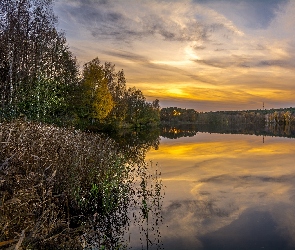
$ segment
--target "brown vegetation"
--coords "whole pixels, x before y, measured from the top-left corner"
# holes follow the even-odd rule
[[[0,155],[0,195],[1,199],[0,208],[1,217],[0,224],[1,233],[0,238],[1,245],[14,243],[18,246],[23,245],[35,248],[57,248],[56,246],[75,249],[81,247],[81,236],[86,229],[81,227],[81,221],[87,221],[86,217],[96,213],[105,214],[117,209],[125,198],[119,196],[124,194],[118,190],[127,192],[128,185],[124,185],[128,172],[128,168],[124,161],[124,157],[117,149],[114,141],[98,135],[33,123],[17,121],[9,124],[1,124],[0,131],[1,150]]]
[[[160,207],[162,183],[158,176],[149,174],[143,157],[131,159],[134,154],[126,151],[131,150],[129,146],[121,147],[113,140],[102,135],[82,132],[78,130],[61,128],[53,126],[17,120],[13,122],[0,124],[0,248],[29,249],[87,249],[92,246],[101,249],[121,249],[126,247],[127,243],[124,237],[130,221],[128,212],[132,206],[134,211],[142,211],[137,219],[137,223],[141,229],[149,213],[155,214],[154,218],[158,221]],[[139,149],[134,147],[135,152],[146,152],[146,148]],[[154,231],[158,228],[153,224]],[[149,180],[154,183],[148,184]]]

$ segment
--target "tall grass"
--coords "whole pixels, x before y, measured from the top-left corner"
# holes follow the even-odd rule
[[[48,125],[17,120],[13,122],[0,124],[0,231],[0,246],[7,247],[12,246],[16,249],[86,249],[94,246],[98,249],[122,249],[126,242],[122,241],[122,236],[129,222],[127,211],[131,203],[132,195],[136,193],[133,189],[134,171],[140,166],[139,162],[133,164],[123,151],[119,148],[115,141],[102,135],[82,132],[78,130],[61,128]]]

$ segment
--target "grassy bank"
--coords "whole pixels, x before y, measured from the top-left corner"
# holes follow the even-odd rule
[[[61,128],[18,120],[13,122],[0,124],[0,218],[0,227],[1,231],[0,240],[0,247],[7,247],[12,246],[16,249],[84,249],[90,246],[105,247],[109,246],[123,248],[120,239],[128,222],[127,211],[131,201],[131,195],[140,194],[135,192],[132,185],[135,177],[134,170],[139,168],[144,169],[139,163],[132,163],[118,147],[115,141],[102,135],[82,132],[78,130]],[[134,204],[143,204],[137,200]],[[158,193],[160,187],[156,185]]]

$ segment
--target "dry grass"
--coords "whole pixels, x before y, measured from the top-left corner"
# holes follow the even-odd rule
[[[114,141],[97,134],[86,133],[76,130],[72,130],[18,120],[14,122],[0,124],[0,231],[0,247],[12,247],[16,249],[79,249],[86,248],[95,241],[99,244],[106,245],[107,232],[114,229],[102,228],[102,220],[113,218],[120,221],[117,232],[120,236],[120,227],[127,223],[126,215],[111,216],[125,210],[129,199],[126,193],[130,192],[130,166],[125,159],[123,153],[119,151]]]
[[[140,143],[136,144],[133,137],[129,136],[130,141],[116,143],[114,140],[99,134],[87,133],[72,129],[68,129],[36,123],[19,120],[13,122],[0,124],[0,248],[9,249],[122,249],[127,247],[127,242],[124,236],[130,224],[130,211],[138,211],[135,222],[145,235],[148,229],[145,225],[151,225],[153,229],[158,232],[158,223],[161,219],[160,213],[162,196],[161,192],[162,186],[159,176],[150,174],[144,161],[145,152],[153,145],[158,145],[158,136],[152,136],[150,140],[136,138]],[[158,238],[152,240],[147,237],[146,242],[159,242]]]

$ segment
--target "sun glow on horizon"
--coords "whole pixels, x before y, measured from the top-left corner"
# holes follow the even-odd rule
[[[169,89],[168,88],[167,93],[172,95],[176,97],[188,97],[189,95],[189,94],[184,92],[184,90],[177,88],[171,88],[173,89]]]
[[[295,53],[294,24],[295,1],[284,1],[284,4],[274,4],[279,0],[273,1],[269,4],[243,0],[243,5],[233,1],[185,1],[176,0],[170,2],[154,0],[150,1],[128,1],[128,5],[120,1],[115,2],[111,5],[101,4],[91,1],[86,4],[81,0],[76,3],[69,1],[57,1],[58,15],[63,17],[60,26],[69,34],[69,43],[78,59],[84,63],[96,56],[105,61],[114,63],[117,69],[124,69],[128,85],[139,89],[150,98],[164,100],[168,102],[189,103],[197,109],[201,104],[206,110],[221,110],[230,109],[235,110],[243,108],[250,109],[257,107],[256,103],[267,102],[272,108],[287,107],[294,101],[295,90],[294,86],[295,70],[294,57]],[[99,23],[88,16],[86,10],[81,8],[85,4],[99,17],[103,17]],[[130,10],[134,11],[134,16],[130,18]],[[253,12],[253,8],[258,8],[259,12]],[[240,15],[242,10],[244,14]]]

